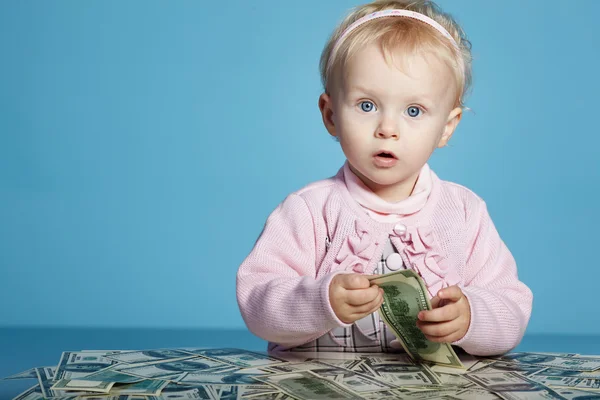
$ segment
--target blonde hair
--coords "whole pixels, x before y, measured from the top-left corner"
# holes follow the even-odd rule
[[[464,108],[464,100],[471,87],[472,79],[472,67],[471,44],[460,26],[450,15],[445,13],[432,0],[377,0],[353,9],[333,32],[323,50],[320,60],[320,71],[323,88],[328,94],[331,90],[331,82],[335,77],[335,72],[342,72],[349,60],[363,47],[378,42],[388,63],[392,56],[393,51],[402,50],[408,54],[413,54],[422,51],[433,55],[453,70],[457,91],[456,105]],[[361,25],[345,37],[330,61],[333,47],[347,28],[357,20],[371,13],[391,9],[404,9],[424,14],[444,27],[454,39],[458,48],[433,27],[413,18],[401,17],[389,17],[374,19]]]

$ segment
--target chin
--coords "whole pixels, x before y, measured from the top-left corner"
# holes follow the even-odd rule
[[[374,174],[370,175],[367,175],[366,178],[372,183],[379,186],[390,186],[395,185],[402,182],[398,179],[398,177],[397,176],[393,177],[383,177]]]

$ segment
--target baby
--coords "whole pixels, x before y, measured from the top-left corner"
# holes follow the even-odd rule
[[[380,352],[397,351],[399,346],[392,331],[385,324],[377,311],[382,303],[382,289],[370,283],[368,277],[407,268],[422,276],[431,297],[432,310],[419,313],[417,326],[429,340],[459,346],[471,355],[493,355],[507,352],[519,344],[530,318],[533,297],[529,288],[518,279],[515,261],[496,230],[483,200],[466,187],[440,179],[426,164],[435,149],[447,145],[463,115],[464,97],[471,83],[471,46],[458,24],[429,0],[383,0],[356,7],[333,33],[322,54],[320,67],[324,91],[318,102],[326,130],[339,141],[347,160],[335,176],[308,185],[290,195],[271,213],[253,249],[240,266],[237,277],[237,299],[244,321],[253,333],[269,342],[269,350]]]

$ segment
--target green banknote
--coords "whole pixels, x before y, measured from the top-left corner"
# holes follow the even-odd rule
[[[372,284],[376,284],[384,290],[384,301],[379,311],[386,324],[391,328],[406,351],[416,362],[429,362],[450,367],[465,368],[450,345],[451,344],[433,342],[428,340],[416,325],[418,313],[423,310],[432,310],[423,280],[412,270],[401,270],[395,272],[375,277],[369,280]]]

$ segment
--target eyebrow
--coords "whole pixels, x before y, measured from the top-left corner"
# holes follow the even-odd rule
[[[348,92],[352,92],[359,91],[365,93],[370,93],[375,94],[375,93],[368,89],[361,86],[351,86],[348,91]]]
[[[432,98],[421,94],[414,94],[416,95],[412,95],[406,96],[409,98],[410,102],[416,101],[417,102],[424,102],[431,106],[431,105],[435,104],[435,100],[434,102]],[[377,93],[370,90],[361,86],[351,86],[348,91],[348,93],[359,92],[361,92],[367,94],[376,95]]]

